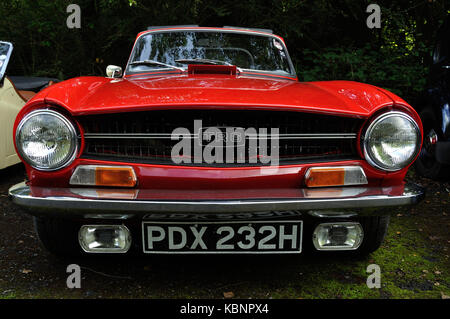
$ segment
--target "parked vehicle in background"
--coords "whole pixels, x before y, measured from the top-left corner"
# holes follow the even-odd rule
[[[13,49],[12,43],[0,41],[0,169],[19,163],[20,159],[15,150],[13,140],[13,128],[15,119],[20,110],[28,100],[32,98],[36,93],[54,83],[60,81],[52,78],[17,76],[6,76],[6,71],[12,55]]]
[[[25,165],[29,180],[11,187],[9,193],[13,201],[34,216],[37,233],[44,246],[54,254],[85,253],[91,254],[140,252],[147,254],[298,254],[306,250],[351,252],[364,256],[380,247],[387,230],[389,218],[396,206],[414,204],[424,198],[422,187],[404,181],[405,174],[418,155],[422,140],[421,121],[414,109],[393,93],[367,84],[347,81],[299,82],[283,39],[268,30],[231,27],[215,28],[193,26],[151,27],[138,35],[124,73],[119,66],[107,66],[107,77],[79,77],[54,85],[30,100],[17,117],[15,124],[15,145]]]
[[[415,106],[419,113],[422,120],[424,131],[424,135],[423,146],[415,165],[417,172],[423,176],[433,179],[450,179],[450,17],[448,17],[438,32],[436,44],[433,52],[433,56],[429,80],[429,84],[423,95],[418,101]]]
[[[6,42],[0,42],[0,169],[19,163],[20,159],[15,150],[13,140],[13,127],[15,119],[21,108],[22,108],[26,101],[17,91],[11,81],[5,75],[6,71],[13,49],[13,44]]]

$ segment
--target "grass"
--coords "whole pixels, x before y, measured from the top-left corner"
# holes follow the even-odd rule
[[[144,289],[138,279],[128,282],[109,279],[113,284],[109,288],[98,290],[93,285],[94,280],[99,279],[97,274],[84,273],[85,278],[81,289],[70,290],[61,282],[58,287],[26,290],[26,285],[15,287],[12,291],[0,282],[0,299],[25,298],[89,298],[94,297],[121,298],[221,298],[224,291],[233,291],[236,298],[344,298],[441,298],[450,294],[449,262],[446,247],[430,240],[425,232],[418,227],[419,222],[413,217],[403,216],[401,217],[392,217],[388,235],[382,247],[367,258],[360,260],[353,258],[305,258],[300,261],[289,262],[281,268],[279,273],[274,269],[272,275],[268,275],[269,269],[231,279],[226,273],[222,279],[219,274],[215,279],[224,280],[226,285],[216,288],[205,282],[214,274],[206,272],[204,286],[192,284],[193,278],[181,278],[174,277],[170,288],[158,282],[148,285],[143,279]],[[381,289],[369,289],[366,284],[367,276],[366,269],[369,264],[378,264],[381,269]],[[119,283],[123,286],[129,286],[131,293],[125,293],[121,290],[113,289]],[[85,295],[86,290],[92,291],[92,295]],[[2,294],[2,290],[7,290],[7,294]],[[142,287],[136,290],[136,286]]]
[[[224,298],[224,292],[233,292],[234,298],[339,298],[428,298],[441,299],[450,297],[450,262],[449,258],[450,238],[450,188],[448,184],[419,180],[421,184],[428,183],[428,190],[425,200],[416,206],[399,208],[392,216],[387,236],[382,246],[368,257],[361,259],[339,256],[236,256],[218,257],[154,256],[150,258],[113,260],[99,258],[72,260],[56,260],[48,256],[40,247],[33,231],[30,218],[26,215],[17,215],[19,219],[6,220],[5,225],[20,227],[22,233],[12,232],[7,236],[12,246],[3,250],[4,258],[0,260],[0,299],[31,298]],[[68,289],[65,282],[67,277],[66,266],[77,262],[82,268],[82,289]],[[381,269],[381,288],[369,289],[366,284],[368,274],[366,270],[369,264],[378,264]],[[23,273],[23,269],[33,270]]]

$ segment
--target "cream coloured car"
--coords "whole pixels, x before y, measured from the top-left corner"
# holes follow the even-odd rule
[[[6,72],[7,66],[13,50],[12,43],[0,41],[0,169],[19,163],[20,160],[15,150],[13,142],[13,127],[15,119],[20,110],[26,102],[34,96],[36,92],[52,84],[56,79],[28,77],[6,77]]]
[[[25,103],[26,101],[16,90],[13,84],[5,75],[6,68],[13,49],[12,44],[7,42],[0,42],[0,169],[2,169],[20,162],[20,160],[15,150],[13,142],[13,129],[14,121],[19,111]]]

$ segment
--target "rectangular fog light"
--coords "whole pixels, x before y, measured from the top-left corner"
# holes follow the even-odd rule
[[[126,226],[122,225],[83,225],[79,231],[79,244],[84,251],[88,253],[126,253],[129,249],[131,245],[131,237],[130,232]]]
[[[317,250],[355,250],[361,245],[363,238],[363,230],[361,225],[356,222],[338,222],[334,223],[323,223],[318,225],[315,229],[313,235],[313,241],[314,245]]]

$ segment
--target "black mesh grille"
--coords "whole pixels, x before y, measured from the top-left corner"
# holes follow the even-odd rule
[[[356,136],[362,120],[350,118],[295,112],[254,110],[250,111],[236,110],[165,110],[155,111],[82,116],[78,118],[84,129],[86,139],[83,157],[88,158],[127,162],[173,164],[171,157],[172,147],[179,141],[170,139],[170,135],[175,128],[184,127],[194,134],[194,120],[201,120],[203,128],[211,127],[228,128],[226,127],[255,128],[258,133],[260,128],[267,128],[270,135],[270,128],[279,128],[279,154],[280,164],[286,164],[352,159],[357,158],[356,145]],[[231,166],[251,164],[250,158],[255,154],[249,152],[248,146],[251,142],[247,139],[245,145],[245,162],[240,164],[203,164],[218,166]],[[269,148],[264,154],[269,154],[272,144],[269,138],[268,143]],[[185,163],[183,165],[200,165],[192,160],[191,164]],[[326,137],[317,138],[323,133]],[[222,150],[225,156],[226,148]],[[238,152],[235,147],[235,157]]]

